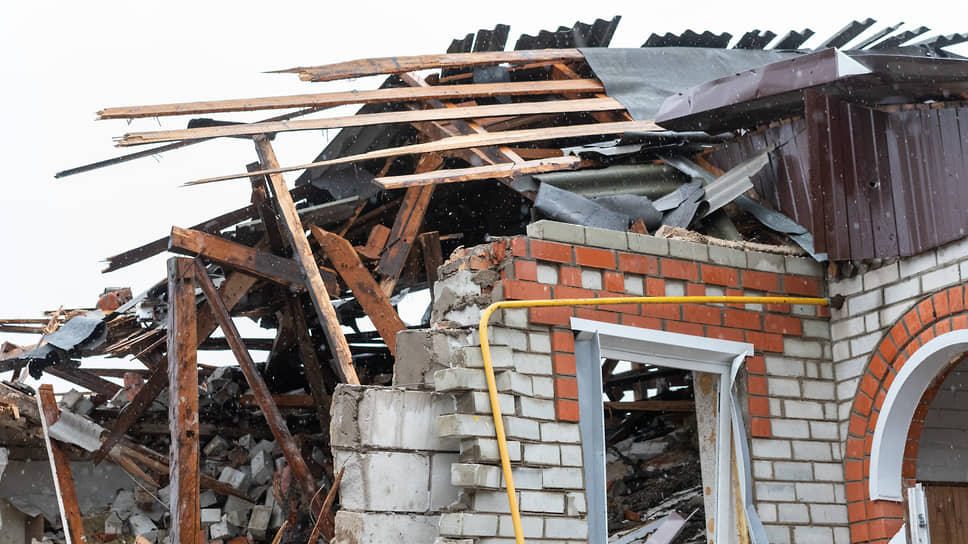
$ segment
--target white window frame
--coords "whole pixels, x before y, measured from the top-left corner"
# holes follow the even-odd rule
[[[601,404],[602,382],[600,367],[602,357],[671,368],[710,373],[719,376],[719,398],[717,436],[715,543],[727,543],[732,528],[731,439],[734,444],[739,468],[738,475],[743,504],[753,544],[766,544],[768,540],[752,502],[749,452],[740,407],[733,391],[734,378],[747,357],[753,355],[755,348],[750,344],[619,325],[576,318],[571,318],[571,328],[579,333],[576,338],[576,359],[579,387],[579,406],[581,414],[602,414]],[[580,417],[586,482],[586,494],[589,516],[589,542],[595,544],[607,542],[607,529],[605,521],[605,444],[603,415]]]

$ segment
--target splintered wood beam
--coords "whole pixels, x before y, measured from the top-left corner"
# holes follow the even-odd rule
[[[269,245],[273,253],[280,256],[285,254],[286,246],[282,232],[278,224],[278,220],[269,195],[268,182],[265,176],[251,176],[250,181],[252,188],[250,200],[264,226]],[[246,165],[247,171],[255,171],[261,169],[261,164],[257,161]]]
[[[48,384],[44,384],[39,387],[37,398],[37,405],[40,416],[44,438],[50,462],[55,489],[55,494],[65,530],[67,544],[86,544],[86,538],[77,496],[72,477],[68,457],[61,445],[53,440],[49,434],[49,427],[57,422],[59,418],[59,411],[52,386]]]
[[[564,93],[597,93],[605,91],[602,83],[596,79],[579,79],[571,81],[533,81],[436,86],[423,89],[403,88],[392,88],[371,90],[305,94],[298,95],[180,103],[143,106],[107,108],[98,112],[98,119],[124,119],[181,115],[194,115],[227,112],[290,108],[312,108],[316,110],[350,104],[386,103],[432,99],[448,99],[459,100],[482,97],[536,95]]]
[[[79,368],[71,368],[61,365],[49,365],[43,369],[45,372],[80,386],[96,393],[110,397],[113,397],[122,387],[87,371]]]
[[[390,351],[395,356],[396,352],[395,348],[396,336],[398,332],[407,328],[379,285],[363,264],[350,242],[343,238],[312,225],[310,230],[328,258],[374,325]]]
[[[413,243],[421,228],[434,190],[433,184],[408,188],[394,222],[386,247],[375,271],[385,277],[381,282],[381,288],[387,297],[391,295],[402,271]],[[434,153],[422,155],[415,168],[416,174],[432,171],[442,163],[442,157]]]
[[[386,190],[447,183],[454,183],[490,179],[511,179],[522,175],[567,170],[571,170],[594,163],[590,161],[583,161],[580,157],[568,156],[535,160],[518,163],[506,163],[477,167],[433,171],[421,174],[416,174],[375,178],[374,181]]]
[[[290,323],[295,334],[300,357],[308,385],[314,401],[319,424],[325,435],[329,429],[331,397],[326,386],[326,379],[310,334],[305,314],[302,309],[299,298],[295,297],[287,297],[286,302]]]
[[[203,544],[200,518],[200,483],[198,389],[197,340],[195,294],[195,270],[193,258],[173,257],[168,260],[169,301],[168,328],[169,414],[171,441],[171,460],[169,471],[171,525],[174,529],[171,534],[172,544]]]
[[[244,344],[241,336],[230,316],[228,309],[218,294],[201,261],[195,258],[196,283],[201,287],[214,312],[221,328],[274,437],[279,445],[289,466],[300,485],[305,496],[311,499],[316,491],[315,480],[312,476],[295,442],[286,425],[285,420],[274,403],[270,392]]]
[[[420,245],[425,269],[426,280],[428,284],[432,303],[434,298],[433,291],[433,286],[436,282],[438,277],[437,270],[443,263],[442,252],[440,241],[440,235],[438,231],[424,232],[418,236],[418,241]]]
[[[595,123],[479,134],[459,135],[435,141],[374,151],[294,166],[269,168],[256,172],[250,172],[207,178],[188,182],[184,185],[192,185],[232,179],[245,178],[251,175],[274,174],[323,166],[355,163],[380,158],[448,151],[525,142],[533,142],[567,138],[613,135],[628,132],[646,132],[663,130],[660,126],[651,121],[626,121],[611,123]]]
[[[201,256],[229,267],[290,287],[304,288],[303,276],[299,266],[295,261],[230,241],[220,237],[189,229],[173,226],[170,237],[169,248],[171,252],[196,256]]]
[[[268,174],[274,200],[294,254],[304,274],[306,284],[320,324],[326,336],[327,343],[335,359],[335,369],[344,382],[354,385],[360,384],[353,362],[351,353],[334,308],[322,279],[308,240],[289,191],[283,177],[277,173],[259,172],[251,175]],[[271,145],[266,138],[259,136],[254,139],[255,146],[264,170],[278,170],[278,163]]]
[[[303,81],[327,81],[385,74],[392,74],[429,69],[462,68],[508,63],[517,64],[547,61],[571,61],[584,60],[584,55],[577,49],[544,49],[539,50],[505,51],[466,53],[454,53],[362,59],[313,67],[298,67],[275,71],[275,73],[298,73]]]
[[[329,118],[275,122],[226,125],[172,130],[127,133],[115,141],[119,147],[174,141],[246,136],[251,135],[351,127],[361,127],[391,124],[524,115],[533,115],[587,112],[606,112],[626,109],[617,99],[606,97],[600,98],[576,99],[431,109],[374,113]]]

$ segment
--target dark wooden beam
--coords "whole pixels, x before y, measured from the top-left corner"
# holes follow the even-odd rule
[[[691,400],[638,400],[640,401],[606,402],[603,403],[606,410],[646,412],[695,412],[695,403]]]
[[[168,330],[169,412],[171,439],[171,461],[169,469],[170,494],[171,536],[172,544],[200,544],[204,543],[200,515],[200,483],[198,391],[197,340],[195,294],[195,272],[194,261],[188,258],[174,257],[168,260],[169,301]]]
[[[301,270],[295,261],[227,240],[223,238],[195,230],[172,227],[169,244],[169,251],[194,256],[201,256],[218,263],[283,285],[302,288],[304,284]]]
[[[440,241],[440,235],[438,231],[424,232],[418,236],[418,241],[420,245],[423,259],[427,284],[430,287],[431,303],[433,302],[434,292],[433,286],[438,279],[437,270],[443,263],[442,251]]]
[[[280,446],[288,464],[306,496],[311,499],[316,491],[316,484],[287,427],[284,419],[273,401],[271,394],[242,340],[241,336],[232,320],[227,307],[219,296],[201,261],[195,259],[196,279],[214,311],[219,324],[246,379],[274,437]]]
[[[288,313],[290,324],[295,335],[300,356],[309,388],[315,402],[315,408],[323,434],[328,437],[330,418],[331,397],[327,389],[325,373],[317,355],[315,345],[310,335],[307,321],[298,298],[290,296],[287,300]]]
[[[64,365],[50,365],[44,368],[44,372],[63,379],[99,394],[112,397],[123,388],[122,387],[87,371],[79,368],[71,368]]]
[[[53,478],[55,485],[55,494],[63,521],[67,544],[86,544],[86,539],[76,492],[71,474],[68,456],[60,444],[51,439],[49,433],[49,427],[55,424],[59,418],[59,409],[57,405],[52,386],[48,384],[42,384],[39,389],[37,399],[39,413],[41,414],[44,436],[49,455]]]
[[[349,348],[334,308],[322,279],[308,240],[284,178],[278,174],[270,174],[269,179],[275,203],[283,226],[293,250],[295,260],[299,263],[320,324],[326,336],[328,346],[335,359],[335,368],[343,381],[356,385],[360,383],[354,366]],[[269,170],[278,170],[279,165],[271,145],[266,138],[259,136],[253,139],[263,168]]]
[[[362,263],[349,241],[337,235],[328,232],[318,227],[311,226],[310,230],[324,252],[378,331],[391,353],[395,355],[395,343],[397,333],[406,327],[380,286]]]

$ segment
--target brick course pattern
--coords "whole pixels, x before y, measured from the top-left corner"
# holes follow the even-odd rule
[[[917,349],[938,335],[955,330],[968,329],[968,298],[968,291],[960,285],[933,294],[916,302],[910,310],[902,315],[876,345],[867,367],[859,379],[859,385],[852,404],[847,430],[845,461],[846,488],[851,537],[853,543],[886,543],[897,532],[904,522],[904,508],[902,503],[887,501],[872,501],[869,496],[870,456],[877,416],[888,391],[898,372]],[[909,430],[902,470],[902,477],[907,485],[912,484],[916,475],[917,446],[928,408],[947,374],[960,361],[956,360],[945,369],[923,395]]]

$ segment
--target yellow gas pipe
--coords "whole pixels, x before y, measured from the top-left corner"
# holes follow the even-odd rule
[[[667,304],[718,303],[761,304],[767,303],[813,305],[823,306],[830,305],[831,301],[827,298],[789,297],[766,296],[762,297],[727,296],[673,296],[669,297],[620,297],[589,299],[560,299],[500,301],[492,304],[483,311],[479,326],[482,355],[489,396],[508,499],[515,536],[516,544],[524,544],[519,511],[507,448],[506,439],[490,353],[487,330],[490,317],[496,310],[504,308],[532,308],[536,307],[632,304]]]

